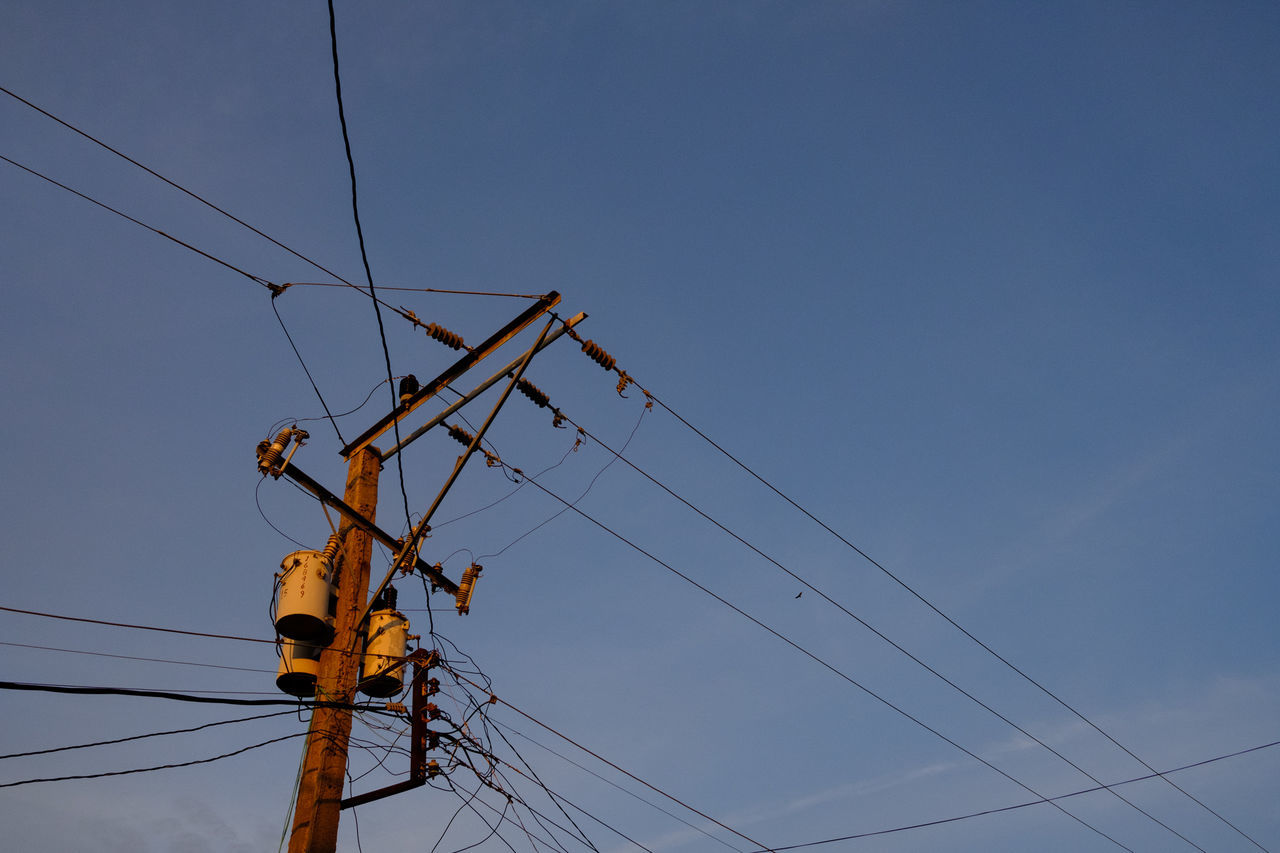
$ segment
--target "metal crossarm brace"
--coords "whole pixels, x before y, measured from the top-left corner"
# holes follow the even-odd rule
[[[357,625],[363,625],[372,610],[373,604],[390,582],[393,576],[402,563],[413,550],[422,536],[429,530],[429,523],[446,495],[456,481],[466,463],[478,446],[512,391],[518,384],[533,356],[541,349],[555,322],[551,320],[544,329],[533,346],[525,354],[509,382],[465,451],[457,460],[453,470],[433,502],[409,537],[404,541],[395,560],[382,581],[376,588]],[[454,585],[455,594],[458,587]]]
[[[423,386],[407,400],[401,403],[343,449],[341,455],[348,459],[420,405],[428,400],[451,382],[464,374],[475,364],[495,351],[535,320],[559,303],[561,296],[553,290],[544,296],[501,329],[461,358],[437,377]]]
[[[332,507],[353,524],[366,532],[390,550],[398,552],[402,544],[399,540],[389,535],[337,496],[289,462],[281,472],[309,491],[326,504]],[[415,561],[415,567],[424,574],[437,586],[452,595],[456,595],[459,586],[447,577],[437,568],[428,564],[419,557]]]
[[[523,355],[511,362],[488,379],[481,383],[473,390],[435,415],[425,424],[406,437],[398,444],[381,453],[384,461],[404,449],[408,444],[420,437],[505,377],[509,379],[513,372],[525,360]],[[535,350],[540,352],[587,317],[585,313],[581,312],[565,321],[561,326],[552,330]]]

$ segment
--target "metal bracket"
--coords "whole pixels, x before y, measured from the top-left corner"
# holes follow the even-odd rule
[[[429,679],[425,677],[431,668],[439,664],[438,652],[419,649],[408,656],[407,660],[413,663],[411,735],[410,758],[410,779],[382,788],[340,800],[340,811],[423,786],[429,777],[439,774],[438,764],[433,761],[429,764],[436,765],[434,773],[426,760],[426,718],[427,698],[430,694]]]

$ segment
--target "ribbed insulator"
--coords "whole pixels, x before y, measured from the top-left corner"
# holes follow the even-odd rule
[[[582,346],[582,351],[606,370],[612,370],[616,363],[616,359],[610,355],[592,340],[588,339]]]
[[[544,408],[549,404],[549,396],[524,378],[521,378],[517,385],[518,390],[539,407]]]
[[[463,338],[459,335],[433,322],[429,324],[425,327],[426,334],[430,337],[456,350],[461,349],[464,345]]]
[[[265,451],[260,454],[259,467],[262,471],[270,470],[278,460],[281,454],[288,445],[293,433],[293,427],[287,427],[278,433],[275,439]]]
[[[340,538],[337,533],[331,534],[325,547],[322,553],[322,558],[332,565],[336,557],[340,544]]]
[[[460,614],[469,614],[469,607],[474,590],[474,584],[483,567],[473,562],[464,572],[459,582],[456,598],[456,608]]]
[[[456,425],[450,425],[448,428],[448,434],[458,442],[469,447],[474,440],[474,437],[464,429]]]

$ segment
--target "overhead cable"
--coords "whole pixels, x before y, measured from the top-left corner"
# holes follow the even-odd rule
[[[636,384],[646,398],[646,406],[656,403],[716,450],[767,488],[871,564],[997,660],[1088,725],[1147,769],[1156,772],[1152,766],[1074,707],[1058,696],[967,630],[918,591],[778,488],[696,427],[650,391],[642,386],[624,370],[616,366],[616,360],[593,341],[584,341],[570,330],[569,335],[581,344],[584,353],[603,368],[617,373],[619,377],[617,389],[620,396],[628,385]],[[1169,785],[1261,850],[1268,850],[1222,815],[1171,780],[1165,780]]]
[[[0,783],[0,788],[8,788],[40,783],[104,778],[143,773],[210,763],[283,741],[306,735],[306,732],[298,732],[265,741],[212,757],[183,762],[99,773],[28,779],[14,782]]]
[[[275,717],[296,714],[295,709],[228,720],[217,721],[189,728],[156,732],[114,739],[1,755],[0,760],[49,754],[61,752],[112,745],[163,736],[191,733],[214,727]]]
[[[594,441],[615,458],[609,462],[619,460],[676,500],[836,608],[922,668],[973,703],[1037,744],[1096,784],[1102,784],[1101,780],[1059,751],[959,685],[942,673],[860,617],[835,599],[704,511],[622,455],[626,448],[625,443],[621,450],[615,450],[571,418],[563,416],[582,434]],[[1204,848],[1117,791],[1111,790],[1111,794],[1144,817],[1168,831],[1189,845],[1205,853]],[[558,511],[556,515],[567,511],[567,507]]]
[[[113,687],[47,684],[5,681],[0,681],[0,690],[55,693],[75,695],[104,695],[162,699],[194,703],[251,706],[285,706],[295,708],[332,708],[346,710],[356,710],[399,717],[395,713],[374,705],[324,700],[309,701],[274,699],[239,699],[219,698],[168,691]]]
[[[772,848],[774,853],[897,833],[967,820],[978,817],[1028,808],[1040,805],[1045,801],[1030,801],[1012,805],[904,826]],[[1050,798],[1052,800],[1063,800],[1097,792],[1106,789],[1158,778],[1270,748],[1280,745],[1280,740],[1272,742],[1163,771],[1156,772],[1114,783],[1080,790]],[[752,853],[767,853],[763,849]]]
[[[395,389],[390,355],[380,307],[376,294],[360,219],[355,165],[352,153],[342,94],[336,26],[336,17],[333,1],[329,0],[328,7],[331,51],[336,103],[348,169],[351,192],[351,208],[367,285],[375,313],[388,381],[391,386],[392,404],[393,411],[399,404],[399,399]],[[402,462],[397,454],[397,468],[407,524],[412,524]],[[397,446],[401,442],[397,420],[392,420]]]
[[[321,271],[340,279],[340,277],[317,262],[293,249],[225,210],[90,134],[4,87],[0,85],[0,92],[6,94],[70,130],[132,164],[199,202],[228,218]]]
[[[560,502],[586,520],[683,580],[750,621],[890,709],[1046,802],[1051,801],[1029,786],[864,685],[837,667],[742,609],[593,517],[538,482],[530,481],[541,491]],[[1125,850],[1130,849],[1101,830],[1068,811],[1056,803],[1051,803],[1065,815]]]
[[[123,212],[35,170],[4,155],[0,155],[0,159],[58,187],[100,207],[225,267],[274,292],[279,286],[263,278],[250,273],[230,263]]]
[[[232,666],[198,662],[125,655],[29,644],[0,641],[0,646],[5,646],[77,654],[156,663],[161,663],[239,671],[261,673],[273,673],[275,670]]]
[[[233,635],[201,632],[118,622],[62,615],[38,611],[16,608],[0,605],[0,611],[10,612],[59,620],[141,630],[178,634],[201,637],[249,642],[275,644],[277,640],[256,638]]]

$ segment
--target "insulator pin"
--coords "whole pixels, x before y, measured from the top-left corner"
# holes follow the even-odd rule
[[[597,363],[603,368],[608,371],[613,369],[616,363],[616,359],[610,355],[592,340],[588,339],[582,346],[582,351],[590,358]]]
[[[517,384],[518,390],[539,407],[544,408],[548,406],[549,402],[549,396],[527,380],[522,377]]]
[[[426,334],[430,337],[446,345],[455,350],[463,348],[465,345],[461,336],[433,322],[429,324],[425,327]]]

